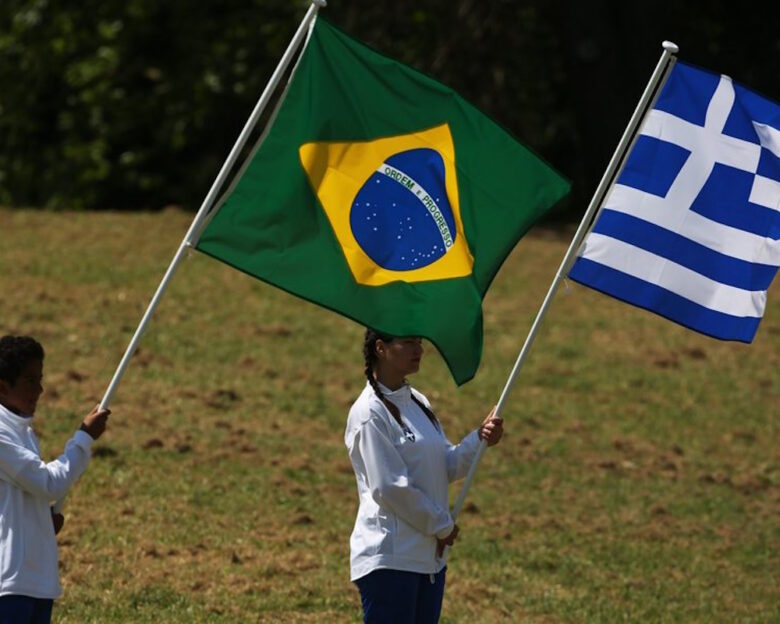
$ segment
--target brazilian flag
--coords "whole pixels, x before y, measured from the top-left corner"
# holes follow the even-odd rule
[[[498,269],[517,241],[545,211],[568,192],[569,183],[491,120],[441,83],[369,49],[319,18],[268,129],[198,240],[199,250],[257,278],[390,335],[426,337],[438,348],[459,385],[474,377],[482,354],[482,299]]]

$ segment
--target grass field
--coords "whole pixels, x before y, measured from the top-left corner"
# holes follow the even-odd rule
[[[559,292],[509,402],[504,442],[487,453],[460,520],[461,537],[451,555],[442,623],[501,622],[780,622],[780,489],[778,418],[780,411],[780,287],[776,284],[753,346],[714,341],[573,284]],[[113,416],[88,471],[69,496],[60,547],[64,595],[55,607],[55,623],[359,622],[358,594],[348,579],[348,540],[356,509],[356,488],[342,438],[347,409],[363,386],[360,326],[251,279],[195,252],[179,269],[113,401]],[[45,389],[36,419],[44,456],[53,459],[85,413],[100,399],[126,345],[192,217],[173,209],[159,214],[63,213],[0,210],[0,332],[38,336],[46,348]],[[568,243],[567,234],[537,230],[522,241],[503,267],[485,301],[485,355],[476,379],[457,389],[433,347],[413,381],[430,399],[453,440],[476,426],[497,397]]]

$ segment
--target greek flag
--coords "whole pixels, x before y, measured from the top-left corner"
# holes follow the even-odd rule
[[[676,62],[653,108],[647,113],[621,173],[606,198],[597,221],[589,233],[569,274],[571,279],[632,304],[647,309],[694,330],[721,339],[751,342],[764,312],[768,288],[780,265],[780,106],[723,76]]]

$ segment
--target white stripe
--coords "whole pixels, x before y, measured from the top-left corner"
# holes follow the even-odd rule
[[[652,108],[647,114],[640,130],[640,134],[678,145],[690,151],[694,150],[699,143],[699,137],[702,132],[702,128],[669,113]]]
[[[774,240],[715,222],[684,207],[671,205],[663,198],[623,185],[616,184],[610,192],[605,202],[606,208],[639,218],[664,228],[726,255],[753,263],[780,266],[780,240]]]
[[[663,111],[652,109],[648,113],[640,131],[641,134],[680,146],[696,154],[703,154],[710,160],[752,173],[756,172],[760,157],[761,146],[751,142],[720,134],[719,130],[714,133],[708,128],[703,128]]]
[[[591,232],[586,241],[581,256],[590,260],[617,270],[639,279],[661,287],[712,310],[738,317],[762,317],[766,302],[766,291],[748,291],[715,281],[669,260],[610,237]]]
[[[707,108],[704,126],[718,134],[721,134],[733,106],[735,99],[735,92],[731,78],[725,75],[721,75],[719,82]]]
[[[780,182],[772,179],[761,176],[755,176],[749,199],[750,203],[751,202],[774,210],[780,212]]]
[[[760,123],[753,121],[753,124],[762,146],[772,152],[776,156],[780,158],[780,130],[762,123]]]

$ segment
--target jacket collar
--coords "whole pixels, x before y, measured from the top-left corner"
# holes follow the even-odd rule
[[[399,388],[393,391],[388,388],[382,383],[377,381],[378,386],[385,397],[393,401],[411,400],[411,387],[407,381]],[[374,389],[368,381],[366,383],[366,388],[371,395],[375,395]]]
[[[377,382],[379,387],[386,398],[390,399],[392,401],[409,400],[411,397],[411,387],[408,382],[404,381],[403,385],[399,388],[395,390],[391,390],[385,386],[381,382]]]
[[[18,430],[23,430],[31,426],[32,421],[32,417],[26,417],[20,416],[0,404],[0,420],[10,425]]]

